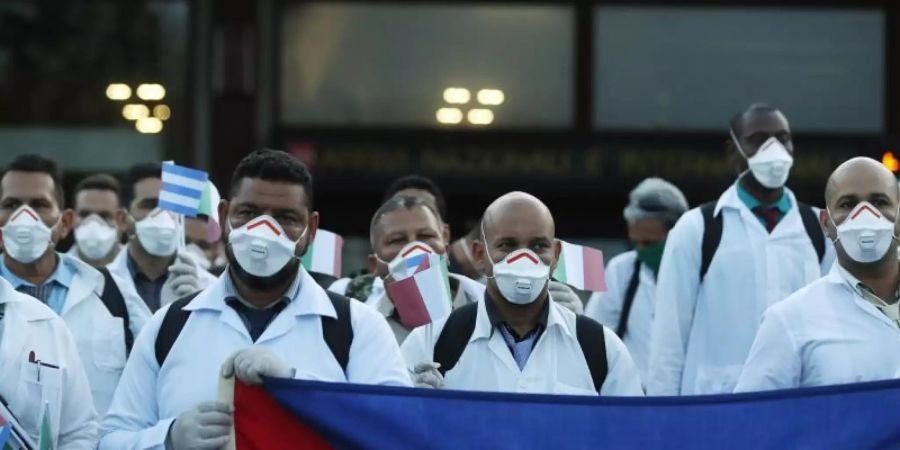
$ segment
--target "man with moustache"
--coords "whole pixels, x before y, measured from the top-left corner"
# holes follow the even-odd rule
[[[371,384],[406,386],[411,383],[396,342],[386,322],[378,313],[362,304],[323,290],[300,264],[300,257],[306,252],[316,233],[320,219],[312,204],[312,178],[305,166],[282,151],[262,150],[250,154],[239,163],[232,178],[230,199],[219,203],[220,218],[225,225],[228,268],[210,287],[195,296],[184,297],[161,309],[147,325],[136,342],[110,410],[102,424],[100,449],[142,448],[217,449],[227,442],[232,420],[231,406],[215,401],[220,371],[251,384],[260,384],[263,376]]]

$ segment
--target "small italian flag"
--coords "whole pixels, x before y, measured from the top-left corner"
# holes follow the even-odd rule
[[[302,257],[301,262],[303,266],[307,271],[325,274],[340,278],[342,270],[342,257],[343,239],[341,236],[321,228],[317,230],[315,238],[311,246]]]
[[[553,276],[556,280],[581,290],[596,292],[606,291],[605,272],[602,251],[592,248],[569,243],[563,241],[561,254]]]
[[[424,254],[412,256],[415,260],[414,268],[415,272],[406,278],[386,284],[386,289],[402,323],[408,328],[412,329],[441,319],[449,315],[452,310],[452,300],[448,277],[446,261],[439,255],[434,253]]]
[[[221,199],[219,191],[211,181],[207,181],[202,193],[198,209],[198,213],[208,217],[207,226],[207,242],[217,242],[221,236],[221,229],[218,212],[218,205]]]

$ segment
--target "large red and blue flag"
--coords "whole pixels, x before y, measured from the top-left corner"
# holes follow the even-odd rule
[[[638,449],[676,448],[779,449],[861,449],[900,448],[900,419],[896,413],[900,400],[900,381],[896,380],[849,385],[743,394],[687,397],[625,398],[509,394],[367,386],[269,378],[263,387],[248,387],[237,383],[235,394],[236,450],[301,449],[417,448],[442,449],[479,448],[503,449],[592,448]]]

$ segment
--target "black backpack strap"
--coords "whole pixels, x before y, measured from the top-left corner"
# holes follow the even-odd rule
[[[182,309],[200,293],[200,291],[174,301],[166,312],[157,335],[155,342],[155,354],[159,367],[161,367],[187,321],[192,311]]]
[[[627,328],[628,321],[638,286],[639,284],[641,263],[640,259],[636,258],[634,263],[633,272],[628,285],[623,302],[623,306],[615,333],[621,338],[624,338]]]
[[[350,352],[353,339],[353,331],[351,319],[351,299],[336,293],[326,291],[327,294],[333,305],[337,315],[337,319],[323,316],[321,319],[322,325],[323,338],[337,361],[345,373],[349,362]]]
[[[479,303],[471,303],[454,310],[447,319],[434,348],[433,361],[440,364],[439,371],[443,376],[455,366],[466,347],[474,331]],[[486,299],[482,301],[490,301]]]
[[[820,224],[819,219],[812,207],[806,204],[798,202],[798,209],[806,232],[810,239],[817,254],[818,260],[821,264],[823,260],[825,252],[825,236]]]
[[[593,382],[594,389],[599,393],[607,375],[608,367],[604,329],[602,325],[594,320],[584,315],[576,315],[576,335],[583,354],[589,368]]]
[[[723,221],[722,214],[715,215],[716,202],[710,202],[701,205],[700,210],[703,218],[704,224],[701,252],[701,264],[699,274],[699,279],[701,284],[709,268],[714,255],[720,243],[723,230]]]
[[[98,269],[104,277],[104,289],[100,297],[101,300],[111,314],[115,317],[121,318],[123,322],[126,351],[126,355],[130,353],[134,340],[134,336],[131,330],[129,316],[126,304],[122,294],[107,268],[101,267]]]

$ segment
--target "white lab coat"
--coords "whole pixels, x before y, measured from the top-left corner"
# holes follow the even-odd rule
[[[121,250],[114,260],[107,265],[107,269],[113,274],[120,291],[125,295],[141,298],[137,292],[135,284],[127,265],[128,251],[128,245],[124,245]],[[203,268],[192,258],[197,270],[201,290],[216,282],[216,277],[212,274]],[[153,315],[145,301],[141,301],[143,312],[147,317]]]
[[[650,351],[650,339],[654,314],[656,279],[652,269],[641,263],[638,278],[638,283],[628,320],[626,333],[623,340],[641,376],[642,381],[646,379],[648,362]],[[622,314],[626,292],[633,273],[637,255],[637,251],[628,251],[611,259],[605,270],[605,278],[608,290],[592,294],[585,309],[585,314],[613,330],[617,328]]]
[[[576,336],[576,314],[550,300],[547,326],[534,347],[524,367],[520,370],[501,334],[493,331],[483,301],[479,302],[474,331],[465,349],[454,367],[445,374],[444,387],[450,389],[502,392],[585,395],[597,395],[588,366]],[[643,392],[637,371],[625,346],[612,331],[604,328],[608,373],[599,395],[612,396],[642,396]],[[434,348],[447,319],[416,328],[403,343],[401,350],[410,371],[418,364],[433,361]]]
[[[346,375],[322,338],[321,316],[337,317],[334,308],[326,293],[305,270],[301,269],[300,291],[295,299],[277,316],[254,344],[245,326],[236,312],[225,304],[223,289],[228,271],[186,306],[192,313],[161,367],[156,363],[155,342],[168,305],[156,313],[140,335],[133,350],[109,413],[102,422],[100,448],[113,450],[132,449],[162,449],[166,435],[172,422],[177,416],[202,402],[216,400],[221,366],[228,356],[241,349],[256,345],[270,349],[288,365],[296,369],[296,378],[325,381],[406,386],[411,384],[395,339],[383,317],[369,307],[355,301],[350,302],[353,338]]]
[[[684,214],[669,234],[657,282],[655,314],[651,340],[651,353],[646,384],[649,395],[694,395],[732,392],[752,343],[761,317],[766,308],[783,299],[827,272],[834,259],[834,247],[826,239],[826,254],[821,265],[800,217],[795,196],[786,188],[792,207],[770,234],[740,199],[734,184],[718,200],[715,213],[723,216],[723,230],[721,240],[702,285],[698,284],[704,224],[700,210],[696,208]]]
[[[122,319],[112,315],[100,298],[105,284],[103,275],[91,266],[76,258],[59,252],[60,264],[65,264],[74,269],[75,273],[65,299],[61,315],[75,339],[90,385],[95,407],[99,415],[103,415],[108,407],[126,361],[127,354]],[[133,297],[123,295],[129,315],[129,324],[135,337],[150,315],[141,313],[139,302]]]
[[[769,308],[765,314],[735,390],[741,392],[839,384],[891,379],[900,368],[900,328],[852,287],[856,282],[846,275],[840,265],[836,263],[830,273]]]
[[[63,320],[49,308],[34,298],[18,292],[4,279],[0,277],[0,304],[4,304],[3,333],[0,337],[0,394],[8,403],[9,409],[33,440],[38,444],[43,401],[48,402],[54,439],[60,449],[94,449],[97,441],[97,423],[89,385],[73,338]],[[39,379],[37,364],[29,362],[31,351],[36,359],[61,369],[41,367],[44,384]],[[58,391],[47,380],[58,375],[60,383]]]

